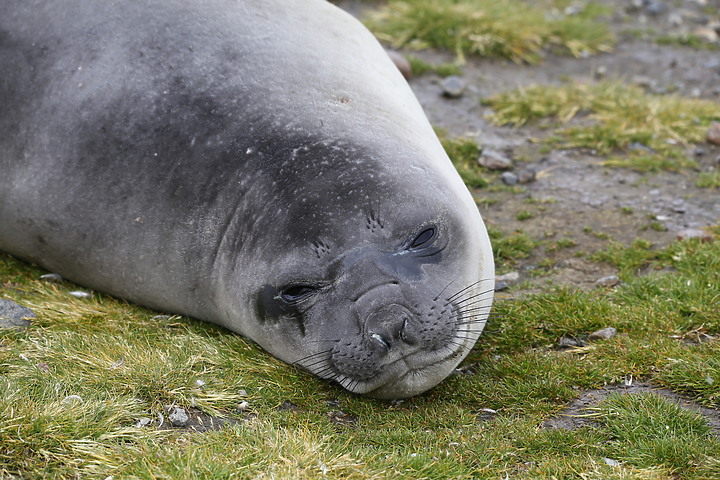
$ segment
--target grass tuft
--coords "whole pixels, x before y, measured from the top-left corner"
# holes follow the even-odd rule
[[[371,14],[366,23],[378,38],[396,47],[423,49],[430,47],[446,49],[455,53],[461,62],[466,55],[475,55],[508,58],[516,62],[536,63],[540,60],[545,49],[554,49],[577,56],[609,51],[613,43],[613,37],[606,25],[593,19],[605,10],[589,3],[577,16],[547,15],[547,10],[519,0],[392,0]]]
[[[720,119],[720,107],[714,102],[697,99],[689,99],[671,95],[654,95],[645,93],[641,88],[616,82],[602,82],[595,84],[568,84],[560,86],[533,86],[499,94],[483,101],[495,110],[489,117],[495,124],[520,126],[541,118],[553,118],[563,126],[558,128],[552,141],[560,148],[587,148],[601,154],[616,154],[621,151],[624,156],[612,156],[605,165],[627,167],[642,171],[679,170],[697,166],[696,162],[682,152],[692,143],[704,141],[707,129],[712,122]]]
[[[436,133],[442,145],[465,184],[471,188],[482,188],[487,186],[488,182],[484,177],[482,169],[478,163],[478,158],[481,152],[481,148],[476,141],[470,138],[460,137],[451,138],[446,131],[440,129],[436,129]]]

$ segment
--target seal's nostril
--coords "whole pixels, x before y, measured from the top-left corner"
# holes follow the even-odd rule
[[[370,338],[371,338],[376,341],[380,344],[385,348],[389,350],[391,346],[391,342],[390,342],[384,338],[379,334],[378,333],[370,332]]]

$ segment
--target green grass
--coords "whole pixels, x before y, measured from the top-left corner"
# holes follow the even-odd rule
[[[675,45],[684,46],[697,49],[717,50],[719,46],[715,43],[712,43],[694,34],[665,34],[663,35],[658,35],[655,39],[656,42],[661,45]]]
[[[67,295],[76,285],[39,282],[41,271],[0,254],[1,294],[31,307],[39,316],[27,331],[0,331],[0,477],[51,478],[236,478],[413,478],[712,478],[720,462],[720,441],[709,435],[697,417],[654,398],[611,399],[596,408],[597,425],[574,431],[545,430],[537,426],[585,389],[617,382],[631,374],[684,393],[709,407],[720,408],[720,345],[716,340],[698,344],[682,340],[699,332],[720,336],[720,242],[701,243],[692,239],[658,250],[643,241],[626,248],[615,244],[595,260],[611,262],[621,268],[622,286],[588,292],[559,289],[515,300],[499,300],[485,332],[459,373],[426,394],[400,403],[386,403],[358,397],[273,359],[238,335],[182,317],[155,317],[156,313],[97,293],[84,301]],[[211,415],[238,419],[240,423],[205,433],[156,428],[158,415],[170,404],[197,408]],[[612,339],[591,344],[579,353],[554,349],[557,339],[568,334],[579,338],[607,325],[621,332]],[[500,262],[526,254],[533,245],[520,232],[506,237],[491,231]],[[357,421],[339,425],[330,420],[341,411]],[[141,417],[154,419],[150,427],[135,426]],[[287,400],[298,406],[291,410],[277,408]],[[621,466],[606,465],[604,457],[621,461]],[[80,395],[82,402],[66,402],[68,395]],[[244,412],[236,409],[241,400],[249,403]]]
[[[696,183],[696,185],[700,188],[716,189],[720,188],[720,171],[716,170],[711,172],[703,172],[699,174]]]
[[[411,66],[412,73],[417,76],[429,73],[435,73],[441,77],[445,77],[453,75],[462,75],[462,70],[460,66],[454,63],[449,63],[433,64],[426,62],[419,58],[413,55],[406,57]]]
[[[595,3],[588,3],[580,13],[574,16],[548,15],[547,9],[519,0],[391,0],[370,15],[366,23],[379,39],[397,48],[401,47],[414,49],[439,48],[454,52],[461,62],[466,55],[476,55],[508,58],[517,62],[537,63],[545,50],[551,49],[577,56],[611,50],[613,38],[606,25],[594,19],[600,14],[606,13],[607,9]]]
[[[606,451],[614,459],[642,467],[652,467],[661,465],[677,475],[687,474],[691,475],[697,467],[709,462],[716,454],[717,440],[710,436],[710,429],[700,415],[682,408],[675,403],[653,394],[635,395],[625,395],[613,394],[599,407],[599,418],[604,430],[611,438]]]
[[[720,119],[720,106],[715,102],[669,95],[656,95],[645,93],[641,88],[616,82],[603,82],[594,84],[568,84],[560,86],[535,86],[498,94],[483,101],[495,110],[490,118],[495,124],[520,126],[539,119],[550,118],[560,124],[548,141],[561,148],[582,148],[592,150],[601,155],[612,155],[603,164],[632,168],[640,171],[681,170],[698,165],[684,153],[690,144],[704,141],[707,129],[712,122]]]
[[[478,163],[478,158],[482,150],[475,140],[463,137],[450,137],[448,133],[441,129],[436,129],[436,133],[441,143],[456,169],[467,186],[471,188],[482,188],[488,186],[488,181],[485,177],[483,170]]]

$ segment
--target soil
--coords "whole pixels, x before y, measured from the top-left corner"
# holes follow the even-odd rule
[[[567,238],[574,240],[577,246],[550,252],[542,245],[515,266],[529,292],[540,290],[550,284],[591,288],[599,278],[618,273],[608,266],[588,261],[578,256],[578,252],[592,252],[607,246],[607,241],[597,237],[598,232],[626,245],[640,237],[660,247],[674,240],[679,232],[688,228],[699,228],[720,224],[720,194],[717,189],[702,189],[695,186],[698,172],[720,169],[720,147],[707,143],[690,147],[689,152],[700,166],[690,171],[649,174],[602,166],[603,157],[582,150],[554,150],[542,153],[542,144],[531,140],[547,137],[551,131],[533,125],[516,128],[494,126],[485,119],[488,109],[481,104],[482,99],[501,92],[532,84],[553,85],[569,81],[588,82],[600,76],[643,85],[653,92],[668,92],[691,97],[720,100],[720,55],[717,40],[706,49],[657,44],[652,33],[644,40],[628,33],[640,31],[679,36],[720,25],[720,0],[700,0],[681,2],[682,9],[670,3],[645,0],[605,0],[604,4],[613,4],[615,13],[605,19],[616,34],[617,43],[613,52],[584,58],[574,58],[549,54],[537,65],[517,64],[503,59],[467,58],[461,76],[467,86],[461,98],[447,98],[442,95],[441,78],[433,74],[411,77],[409,82],[432,124],[446,130],[453,136],[470,136],[484,148],[503,153],[516,164],[516,169],[531,169],[537,173],[537,181],[523,185],[525,193],[519,194],[504,189],[488,188],[474,191],[486,224],[505,233],[521,230],[540,242]],[[453,54],[437,51],[399,52],[412,55],[431,63],[454,62]],[[341,7],[362,18],[364,10],[378,7],[374,3],[340,2]],[[533,275],[540,263],[555,265],[548,275]],[[535,217],[523,221],[516,218],[520,211],[531,211]],[[540,208],[527,203],[529,198],[539,202]],[[502,185],[499,177],[490,187]]]
[[[720,224],[720,192],[716,189],[700,189],[695,184],[698,172],[720,170],[720,147],[709,143],[690,146],[688,153],[700,164],[696,170],[645,174],[629,170],[602,166],[603,157],[582,150],[554,150],[542,153],[541,144],[531,140],[547,137],[550,131],[531,125],[520,128],[498,127],[486,121],[487,108],[480,104],[482,99],[501,92],[532,84],[557,85],[569,80],[580,83],[605,78],[640,85],[653,93],[671,92],[678,95],[720,101],[720,41],[720,0],[698,0],[679,2],[647,0],[606,0],[600,3],[613,6],[615,12],[605,19],[618,38],[615,49],[610,53],[583,58],[566,57],[548,54],[539,65],[516,64],[503,59],[467,58],[461,76],[467,86],[461,98],[443,97],[440,77],[430,74],[410,78],[408,82],[424,108],[431,123],[455,136],[471,136],[484,148],[501,152],[514,161],[516,170],[531,169],[537,173],[535,181],[524,185],[521,195],[502,188],[499,177],[489,188],[474,191],[486,224],[507,234],[520,229],[541,243],[570,237],[577,245],[552,251],[542,245],[512,268],[519,272],[522,289],[511,292],[514,297],[545,289],[549,285],[568,286],[572,288],[594,288],[598,279],[619,273],[612,267],[587,260],[578,252],[593,252],[607,247],[607,241],[596,234],[607,234],[611,240],[627,244],[640,237],[661,248],[676,239],[678,232]],[[615,390],[630,393],[651,392],[670,399],[705,416],[714,433],[720,435],[720,411],[701,407],[681,395],[645,382],[629,386],[612,386],[584,392],[559,415],[544,422],[546,428],[579,428],[590,421],[576,416],[596,405]],[[676,45],[660,45],[655,41],[659,35],[679,36],[703,32],[714,38],[707,48],[697,49]],[[404,52],[431,63],[446,63],[455,61],[453,54],[438,51]],[[376,4],[356,1],[340,2],[341,7],[362,18],[364,9],[378,8]],[[533,273],[542,265],[554,265],[547,274],[539,276]],[[517,220],[520,211],[530,211],[535,215],[531,219]],[[537,203],[528,205],[529,197]]]

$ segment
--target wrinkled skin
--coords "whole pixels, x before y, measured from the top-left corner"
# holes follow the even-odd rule
[[[219,324],[252,339],[275,356],[340,384],[351,391],[381,398],[401,398],[419,394],[443,380],[467,354],[483,328],[492,300],[494,276],[491,248],[477,208],[442,149],[413,94],[375,39],[355,19],[321,0],[199,1],[149,0],[103,4],[81,0],[46,1],[0,0],[0,235],[0,248],[82,284],[141,304]]]

